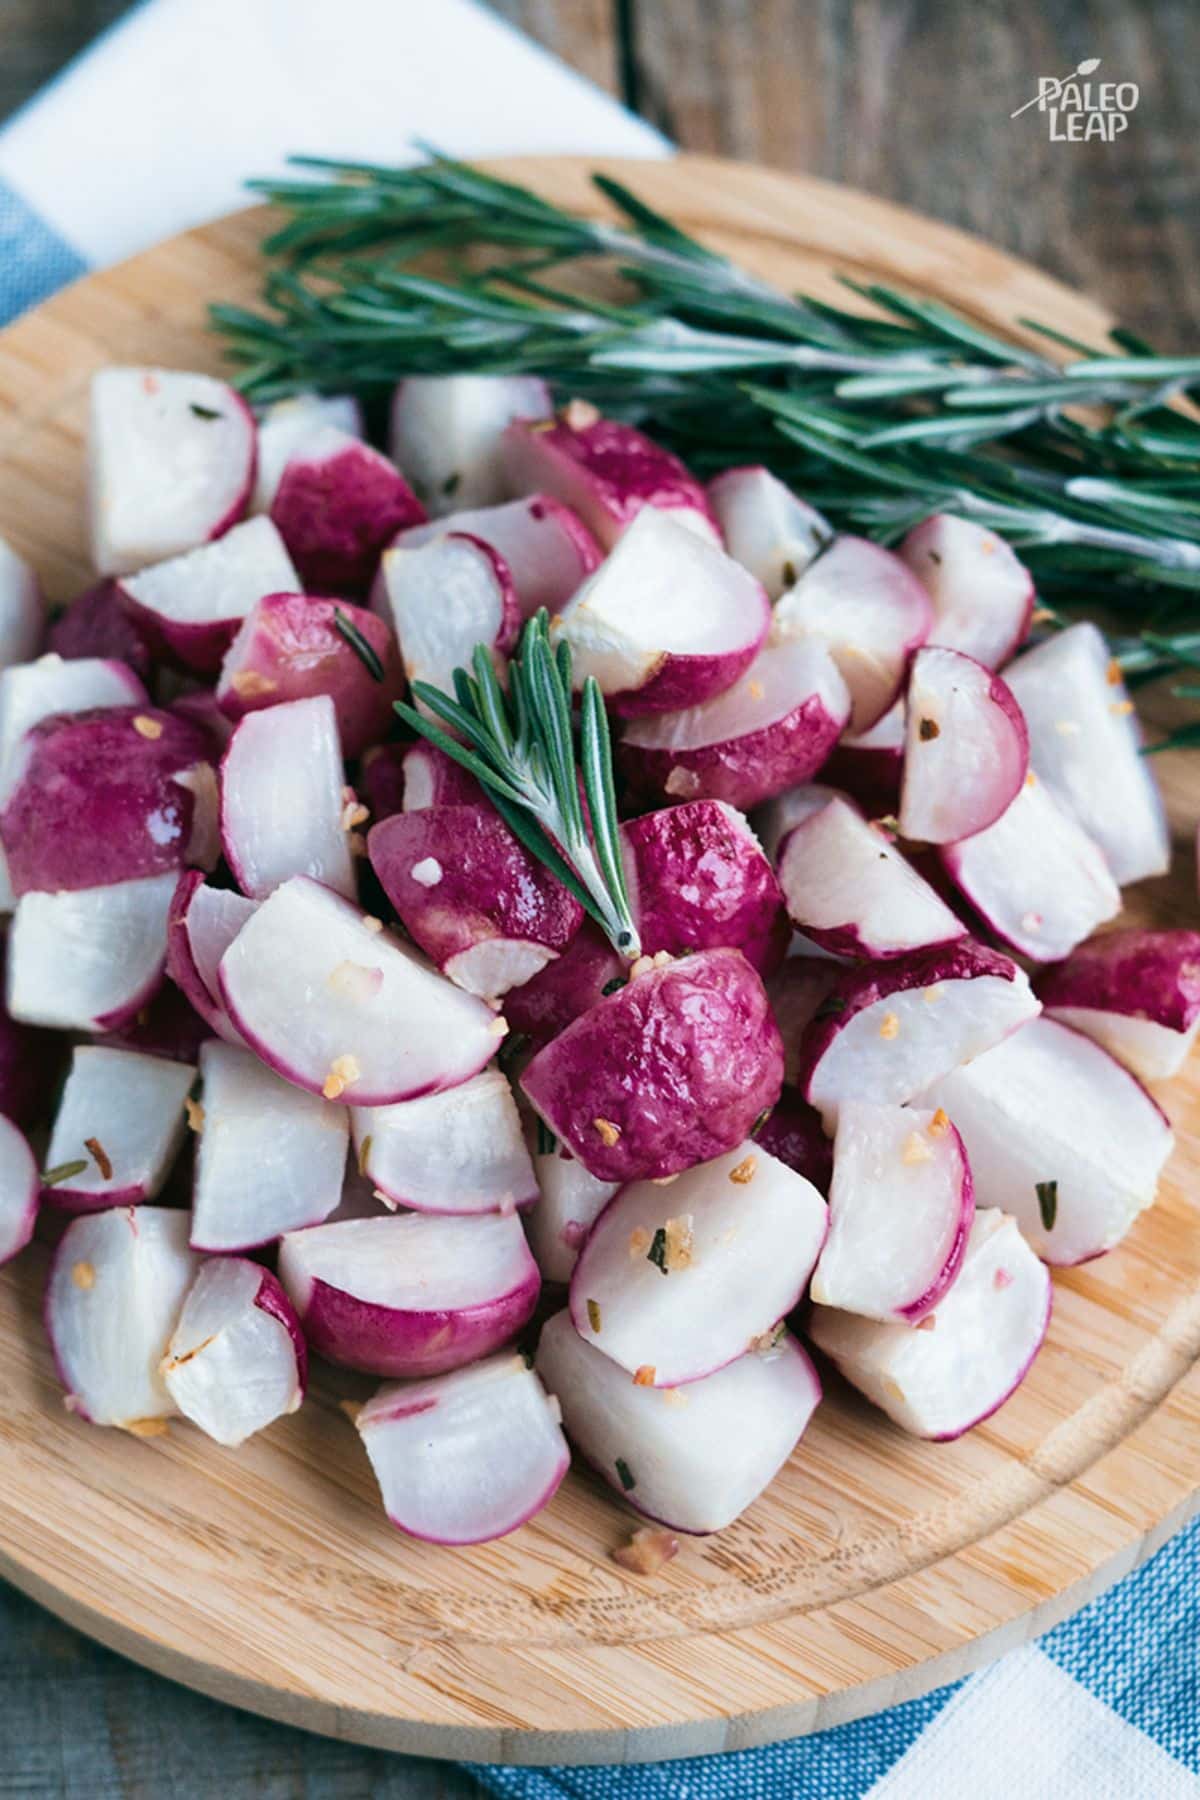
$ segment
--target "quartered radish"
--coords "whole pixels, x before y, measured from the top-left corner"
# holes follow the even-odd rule
[[[1120,893],[1100,848],[1032,773],[1003,814],[990,826],[958,843],[944,846],[940,858],[952,880],[992,931],[1015,949],[1036,962],[1052,962],[1068,954],[1100,924],[1116,916],[1121,906]]]
[[[825,1132],[820,1115],[793,1086],[785,1084],[779,1099],[753,1137],[760,1148],[811,1183],[823,1196],[828,1194],[833,1174],[833,1144]]]
[[[1151,760],[1141,755],[1142,734],[1131,699],[1100,631],[1091,623],[1078,623],[1023,654],[1005,670],[1005,677],[1027,720],[1032,767],[1057,800],[1071,812],[1104,852],[1115,880],[1121,886],[1168,870],[1170,855],[1169,831]]]
[[[827,779],[846,792],[872,815],[895,813],[899,804],[905,737],[905,704],[902,698],[869,730],[861,734],[843,736],[824,769]]]
[[[607,936],[587,917],[569,945],[532,978],[509,991],[503,998],[503,1012],[513,1031],[539,1045],[544,1044],[609,994],[624,986],[628,976],[628,965],[616,952]]]
[[[385,547],[402,528],[424,521],[425,511],[399,470],[383,454],[346,432],[327,424],[304,438],[287,461],[278,482],[269,513],[299,571],[300,580],[276,584],[274,591],[302,588],[321,594],[366,594]]]
[[[1200,1027],[1200,932],[1188,930],[1125,930],[1115,931],[1078,947],[1068,960],[1039,974],[1035,986],[1047,1016],[1094,1039],[1143,1081],[1157,1081],[1175,1076],[1184,1064]]]
[[[924,1092],[940,1077],[991,1048],[1041,1011],[1024,972],[1007,956],[965,938],[947,946],[916,952],[906,957],[840,973],[805,1032],[801,1045],[798,1084],[832,1127],[842,1101],[855,1099],[901,1104]]]
[[[538,1052],[521,1077],[521,1088],[537,1112],[592,1174],[603,1180],[621,1181],[665,1177],[734,1149],[748,1134],[759,1113],[776,1102],[783,1081],[783,1048],[761,980],[738,950],[716,949],[650,968],[589,1009]]]
[[[132,669],[113,659],[88,657],[71,660],[50,652],[34,662],[0,670],[0,803],[6,802],[22,770],[15,753],[25,734],[50,715],[71,714],[107,707],[147,706],[146,690]]]
[[[520,627],[520,613],[510,573],[502,558],[480,539],[456,533],[437,538],[418,548],[393,548],[385,553],[381,567],[389,614],[398,638],[404,668],[410,682],[422,681],[452,695],[454,668],[470,668],[476,644],[489,646],[497,669],[515,641]]]
[[[302,585],[278,531],[268,518],[258,517],[239,525],[213,544],[200,547],[126,577],[120,585],[121,600],[137,628],[157,652],[205,675],[216,671],[242,620],[265,594],[296,591]]]
[[[626,1371],[579,1337],[565,1309],[546,1322],[541,1334],[535,1365],[548,1391],[559,1401],[568,1435],[588,1463],[635,1509],[677,1530],[704,1535],[727,1527],[760,1495],[790,1456],[821,1399],[821,1385],[811,1360],[795,1338],[783,1331],[760,1351],[750,1352],[705,1378],[678,1389],[657,1390],[636,1385]]]
[[[823,766],[849,716],[850,702],[846,685],[824,645],[809,640],[766,647],[728,691],[685,711],[636,719],[627,724],[617,751],[620,764],[637,792],[676,801],[704,797],[723,800],[744,811],[810,778]]]
[[[833,540],[834,530],[824,516],[797,496],[765,467],[759,465],[729,468],[708,482],[708,497],[729,553],[761,583],[773,603],[792,588],[822,549]]]
[[[826,1238],[827,1204],[810,1183],[747,1139],[723,1156],[685,1171],[668,1187],[642,1180],[624,1187],[593,1225],[570,1280],[570,1313],[579,1334],[647,1386],[670,1387],[702,1378],[753,1348],[801,1299]]]
[[[234,731],[221,770],[221,838],[226,858],[244,894],[261,900],[292,876],[306,875],[351,898],[357,889],[349,836],[356,809],[352,799],[347,801],[334,701],[327,693],[247,714]]]
[[[761,845],[742,814],[719,800],[700,800],[648,813],[620,824],[621,851],[632,910],[644,953],[678,953],[716,947],[738,948],[761,974],[781,963],[789,935],[779,886]]]
[[[351,1118],[360,1169],[392,1202],[413,1210],[447,1214],[505,1213],[534,1202],[538,1191],[514,1098],[503,1073],[489,1068],[450,1090],[380,1108],[353,1108]]]
[[[122,602],[120,582],[113,578],[105,578],[77,596],[51,623],[46,637],[47,649],[68,660],[91,658],[124,661],[144,682],[151,673],[152,654],[150,642]]]
[[[14,1258],[31,1240],[37,1216],[41,1179],[33,1153],[23,1133],[11,1119],[0,1114],[0,1266]]]
[[[300,393],[272,403],[263,410],[258,419],[258,459],[251,511],[256,514],[268,512],[274,500],[284,470],[291,457],[319,430],[331,426],[352,437],[361,438],[364,433],[361,407],[354,397]]]
[[[544,1281],[563,1285],[568,1283],[589,1230],[617,1189],[616,1183],[602,1181],[591,1175],[540,1119],[530,1120],[527,1136],[539,1197],[523,1217],[527,1236]]]
[[[952,843],[984,830],[1002,815],[1021,789],[1029,767],[1029,740],[1022,712],[1006,682],[969,656],[953,650],[928,647],[914,657],[908,690],[905,749],[899,812],[900,832],[911,841],[939,844]]]
[[[852,804],[836,795],[785,834],[777,861],[778,877],[792,922],[817,944],[842,956],[879,960],[954,941],[966,934],[964,925],[905,859],[882,829],[867,822]]]
[[[143,1206],[108,1210],[75,1218],[61,1237],[47,1285],[45,1320],[54,1358],[70,1409],[95,1425],[119,1426],[138,1435],[153,1435],[177,1408],[162,1379],[161,1364],[200,1263],[188,1245],[188,1214],[181,1210]]]
[[[256,457],[256,426],[248,407],[230,386],[208,375],[146,368],[114,367],[102,369],[92,378],[87,446],[89,523],[93,566],[100,575],[127,574],[221,536],[244,514],[252,492]]]
[[[811,1283],[811,1298],[818,1303],[881,1321],[915,1322],[930,1312],[943,1298],[959,1275],[974,1215],[973,1179],[962,1140],[944,1112],[847,1100],[840,1109],[834,1148],[833,1178],[829,1194],[829,1232]]]
[[[116,1030],[129,1021],[155,995],[164,971],[169,910],[177,881],[170,873],[107,886],[59,893],[28,893],[19,900],[9,936],[7,975],[9,1011],[16,1020],[68,1030]]]
[[[193,723],[160,709],[111,706],[43,719],[27,733],[8,758],[0,831],[13,892],[75,890],[157,875],[191,863],[210,869],[220,855],[216,832],[217,790],[210,739]]]
[[[934,618],[927,642],[963,652],[989,668],[999,669],[1013,656],[1028,634],[1035,597],[1033,578],[1008,544],[993,532],[965,518],[939,512],[912,528],[896,551],[926,589],[933,603]]]
[[[503,431],[513,420],[550,418],[552,409],[548,387],[540,377],[513,375],[412,376],[399,382],[392,397],[389,444],[390,453],[433,518],[467,507],[486,507],[504,499],[509,491],[502,452]]]
[[[298,1313],[310,1347],[336,1363],[383,1376],[413,1378],[442,1373],[490,1354],[518,1332],[532,1315],[541,1281],[517,1216],[496,1214],[458,1218],[411,1213],[376,1219],[361,1219],[323,1225],[284,1236],[279,1251],[279,1275]]]
[[[427,1380],[383,1386],[357,1413],[355,1424],[371,1462],[389,1520],[407,1535],[441,1544],[462,1545],[498,1539],[519,1527],[549,1503],[571,1461],[557,1407],[523,1357],[509,1352]]]
[[[1023,1240],[1014,1219],[992,1208],[976,1213],[960,1275],[934,1312],[926,1315],[920,1326],[877,1322],[830,1308],[816,1307],[808,1327],[814,1343],[835,1363],[842,1375],[899,1425],[912,1434],[937,1441],[952,1440],[993,1414],[1019,1386],[1042,1345],[1049,1321],[1053,1292],[1048,1273]]]
[[[551,623],[552,637],[571,646],[576,686],[593,675],[615,713],[626,716],[667,713],[699,705],[728,689],[748,667],[766,639],[771,610],[764,590],[750,574],[725,553],[654,508],[645,508],[624,532],[618,544]]]
[[[157,1198],[182,1145],[186,1128],[185,1103],[195,1078],[195,1069],[177,1061],[123,1049],[81,1045],[74,1049],[72,1064],[55,1117],[45,1163],[56,1179],[46,1186],[45,1197],[50,1204],[71,1212],[93,1211],[120,1205],[135,1205]]]
[[[368,840],[369,859],[384,890],[410,936],[451,980],[469,992],[493,1000],[533,977],[567,947],[582,923],[583,910],[577,900],[526,850],[493,808],[479,806],[433,807],[395,814],[372,828]]]
[[[554,614],[562,608],[587,576],[599,565],[603,554],[593,535],[575,513],[548,494],[536,494],[499,505],[457,511],[399,534],[396,547],[414,548],[452,532],[475,537],[493,549],[508,567],[522,615],[527,619],[543,608]]]
[[[29,662],[36,656],[45,628],[45,619],[38,580],[32,568],[4,539],[0,537],[0,668]]]
[[[970,1159],[978,1204],[1012,1211],[1032,1248],[1049,1263],[1071,1265],[1113,1249],[1155,1197],[1160,1173],[1174,1145],[1169,1121],[1138,1081],[1097,1043],[1051,1019],[1034,1019],[1006,1041],[929,1085],[923,1103],[945,1107],[962,1135]]]
[[[419,741],[400,750],[402,769],[402,804],[398,807],[388,807],[387,812],[398,810],[409,812],[437,806],[489,805],[481,785],[458,762],[431,743]],[[387,814],[372,803],[373,816],[380,818]],[[367,769],[366,786],[370,793],[369,766],[363,761]],[[382,746],[382,753],[389,753],[393,746]]]
[[[201,1050],[202,1110],[197,1147],[192,1229],[193,1247],[209,1252],[249,1249],[272,1242],[286,1232],[321,1223],[335,1210],[341,1199],[349,1133],[348,1109],[301,1091],[272,1073],[250,1051],[211,1041]]]
[[[234,1448],[281,1417],[299,1409],[307,1385],[307,1347],[294,1310],[276,1278],[252,1260],[224,1255],[204,1263],[185,1301],[162,1365],[162,1379],[176,1410],[218,1443]]]
[[[218,972],[221,959],[246,920],[253,914],[257,903],[234,891],[209,887],[200,871],[184,873],[171,902],[168,930],[166,972],[206,1023],[226,1042],[239,1044],[243,1041],[229,1019],[220,996]]]
[[[805,639],[825,645],[847,684],[851,698],[850,732],[862,733],[878,722],[897,700],[912,654],[928,637],[934,611],[924,587],[895,555],[868,540],[843,534],[816,559],[777,603],[770,633],[774,643]]]
[[[483,1002],[463,992],[345,899],[307,877],[294,877],[277,888],[246,923],[221,959],[219,981],[222,998],[233,1023],[266,1064],[299,1087],[356,1105],[383,1105],[455,1085],[476,1073],[492,1058],[504,1034],[504,1025]]]
[[[629,424],[601,417],[590,404],[574,401],[551,421],[513,423],[503,435],[503,458],[511,493],[548,493],[567,505],[580,517],[605,550],[610,550],[644,509],[666,513],[697,536],[717,546],[722,540],[704,487],[679,459]]]
[[[353,759],[386,735],[393,721],[392,704],[403,695],[404,676],[394,635],[384,620],[358,606],[304,595],[280,593],[263,597],[246,617],[224,658],[216,696],[223,713],[235,722],[249,712],[300,699],[328,695],[334,703],[343,755]]]

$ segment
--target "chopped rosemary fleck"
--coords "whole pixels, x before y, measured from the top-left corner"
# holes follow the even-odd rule
[[[665,1276],[670,1272],[667,1263],[667,1234],[665,1228],[659,1227],[654,1233],[646,1259],[656,1266]]]
[[[536,1134],[537,1154],[542,1155],[552,1155],[557,1146],[557,1137],[539,1116],[536,1122]]]
[[[334,625],[339,634],[354,652],[376,682],[382,683],[385,679],[384,667],[377,653],[350,619],[340,607],[334,607]]]
[[[619,1457],[615,1460],[615,1468],[623,1489],[627,1492],[635,1488],[636,1482],[628,1463],[623,1458]]]
[[[627,979],[623,976],[615,976],[604,984],[601,990],[602,997],[607,997],[619,991],[627,985]]]
[[[1053,1230],[1056,1222],[1058,1205],[1058,1186],[1057,1179],[1035,1183],[1040,1215],[1044,1229],[1048,1232]]]
[[[601,1310],[598,1302],[589,1298],[586,1303],[586,1308],[589,1326],[593,1333],[600,1334],[601,1330]]]
[[[85,1172],[88,1167],[87,1159],[76,1159],[59,1164],[43,1172],[41,1176],[41,1184],[45,1187],[54,1187]]]
[[[220,410],[206,407],[198,403],[190,402],[189,409],[196,418],[206,422],[217,420],[223,416]]]
[[[89,1137],[85,1142],[85,1146],[96,1165],[103,1180],[107,1181],[111,1180],[113,1172],[113,1166],[103,1146],[97,1138]]]

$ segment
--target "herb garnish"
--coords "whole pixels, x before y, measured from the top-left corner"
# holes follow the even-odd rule
[[[665,1275],[670,1273],[667,1262],[667,1235],[665,1229],[661,1227],[655,1230],[646,1259],[656,1266]]]
[[[622,1488],[627,1492],[631,1490],[636,1486],[636,1481],[628,1464],[623,1458],[619,1457],[615,1461],[615,1466]]]
[[[1038,1204],[1043,1228],[1048,1232],[1054,1228],[1056,1222],[1058,1205],[1058,1186],[1057,1179],[1035,1183]]]
[[[88,1163],[85,1158],[62,1163],[42,1172],[41,1183],[43,1187],[52,1187],[87,1171]]]
[[[218,420],[223,416],[220,410],[206,407],[198,403],[190,402],[189,409],[195,417],[206,422]]]
[[[536,1121],[536,1146],[538,1155],[551,1155],[557,1147],[557,1138],[555,1134],[539,1116]]]
[[[385,679],[384,667],[377,653],[341,608],[334,607],[334,625],[339,634],[359,658],[375,681],[382,683]]]

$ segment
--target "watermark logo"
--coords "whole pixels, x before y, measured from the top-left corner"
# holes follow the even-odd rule
[[[1037,94],[1009,116],[1015,119],[1034,107],[1047,118],[1049,140],[1077,142],[1095,139],[1111,142],[1128,128],[1129,116],[1138,105],[1139,87],[1131,82],[1093,82],[1087,79],[1100,68],[1101,58],[1083,60],[1072,73],[1062,78],[1039,77]]]

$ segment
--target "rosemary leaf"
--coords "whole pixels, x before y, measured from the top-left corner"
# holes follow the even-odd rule
[[[351,648],[376,682],[382,683],[385,679],[385,670],[377,653],[358,629],[340,607],[334,607],[334,624],[339,634]]]

